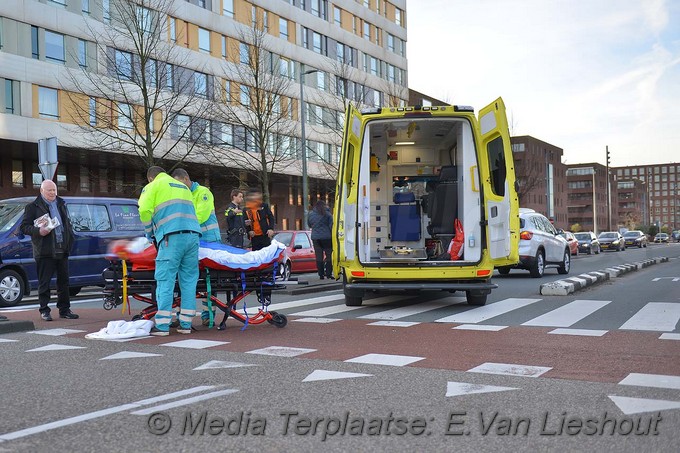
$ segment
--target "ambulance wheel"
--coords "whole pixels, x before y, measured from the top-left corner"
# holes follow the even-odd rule
[[[276,312],[271,312],[269,313],[273,316],[272,317],[269,321],[269,323],[279,328],[284,328],[287,324],[287,318],[284,314],[280,314]]]
[[[361,306],[363,301],[363,297],[358,297],[345,295],[345,305],[348,306]]]
[[[484,306],[486,303],[487,299],[487,295],[485,294],[479,295],[481,294],[474,294],[474,293],[470,291],[466,291],[466,297],[467,303],[468,305],[479,306]]]

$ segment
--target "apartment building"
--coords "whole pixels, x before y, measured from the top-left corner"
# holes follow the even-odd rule
[[[563,149],[531,136],[511,137],[511,141],[517,178],[519,185],[518,196],[519,194],[520,207],[533,209],[538,212],[553,220],[557,228],[568,229],[570,225],[567,213],[567,189],[566,166],[562,163]]]
[[[607,177],[607,167],[598,163],[584,163],[580,164],[567,165],[567,191],[568,221],[569,225],[579,224],[582,231],[592,231],[598,234],[603,231],[618,230],[618,206],[616,202],[618,195],[616,182],[613,177],[613,173],[610,168],[610,178]],[[608,199],[607,184],[611,184],[611,202]],[[610,205],[612,209],[610,214]]]
[[[145,75],[174,97],[183,95],[178,85],[190,86],[196,100],[217,103],[219,93],[227,92],[229,101],[242,105],[252,102],[252,90],[239,71],[253,51],[253,45],[242,41],[250,27],[265,31],[273,76],[287,78],[291,83],[273,110],[285,110],[294,127],[276,142],[290,159],[275,169],[268,185],[280,228],[302,228],[302,169],[300,94],[304,89],[307,161],[310,199],[327,198],[333,190],[340,139],[338,124],[342,124],[345,101],[368,107],[407,101],[406,0],[140,0],[137,18],[144,26],[158,13],[153,6],[169,2],[160,33],[163,44],[183,57],[181,61],[154,61]],[[89,118],[75,115],[73,110],[90,111],[89,123],[94,126],[105,116],[115,128],[131,130],[138,105],[113,102],[108,111],[102,111],[102,102],[86,89],[88,81],[122,76],[135,81],[141,60],[127,41],[107,42],[103,52],[90,31],[95,30],[104,34],[113,27],[117,3],[127,0],[5,0],[0,3],[0,85],[0,171],[0,198],[35,194],[42,179],[37,163],[37,141],[47,137],[58,137],[59,164],[56,179],[61,195],[136,196],[145,182],[143,164],[127,159],[125,147],[113,142],[107,147],[91,146],[91,136],[81,133]],[[222,147],[224,159],[217,163],[189,154],[183,164],[195,180],[214,189],[217,211],[227,206],[230,189],[259,184],[250,171],[229,158],[229,152],[257,152],[248,130],[209,118],[200,118],[201,132],[194,135],[193,123],[185,138],[176,132],[202,114],[195,104],[187,106],[164,131],[160,152],[171,150],[177,141],[198,142],[206,149]],[[155,137],[163,120],[154,116],[148,127]],[[80,88],[71,75],[81,71]],[[176,163],[171,152],[166,160],[168,167]]]
[[[646,199],[648,203],[647,210],[641,210],[640,214],[643,218],[643,225],[656,225],[660,228],[667,227],[670,231],[680,229],[680,162],[618,167],[612,169],[620,181],[631,181],[638,180],[644,188]]]
[[[646,184],[639,179],[628,179],[622,180],[617,177],[617,186],[618,192],[617,196],[618,208],[618,226],[626,228],[630,230],[648,225],[649,214],[648,207],[648,197]]]

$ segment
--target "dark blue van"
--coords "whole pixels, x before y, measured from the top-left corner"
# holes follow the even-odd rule
[[[139,218],[137,199],[79,197],[63,197],[74,232],[74,244],[69,257],[70,293],[75,296],[83,286],[104,285],[102,273],[109,263],[105,258],[108,245],[112,240],[139,237],[144,235],[143,226]],[[34,197],[0,200],[0,306],[14,306],[38,287],[36,265],[32,255],[31,237],[22,234],[20,228],[25,206],[36,198]]]

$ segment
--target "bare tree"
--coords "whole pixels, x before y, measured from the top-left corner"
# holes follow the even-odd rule
[[[292,62],[272,52],[267,33],[260,22],[249,28],[240,30],[238,34],[239,42],[231,49],[234,55],[239,55],[239,63],[225,63],[221,85],[217,92],[217,100],[214,104],[213,118],[221,122],[222,134],[213,134],[213,143],[219,145],[212,148],[210,160],[233,170],[241,180],[244,171],[256,178],[262,189],[265,202],[269,202],[271,174],[282,171],[296,160],[294,109],[292,81],[295,75]]]
[[[527,195],[531,193],[534,189],[540,186],[546,177],[541,170],[541,165],[529,159],[524,158],[520,159],[516,159],[518,154],[515,154],[515,173],[518,184],[518,190],[517,192],[520,205],[524,204]]]
[[[181,162],[201,147],[208,122],[202,119],[210,92],[209,76],[191,67],[191,51],[176,44],[187,39],[180,30],[169,29],[173,14],[174,0],[110,0],[110,11],[103,11],[105,24],[92,20],[87,21],[88,35],[92,37],[96,50],[97,64],[93,69],[81,61],[82,70],[72,70],[62,86],[69,98],[78,127],[80,142],[74,145],[101,151],[117,150],[147,167],[166,160]]]
[[[385,80],[382,85],[382,89],[384,96],[383,106],[390,107],[397,107],[402,106],[404,100],[408,100],[408,89],[405,87],[400,85],[393,81]]]

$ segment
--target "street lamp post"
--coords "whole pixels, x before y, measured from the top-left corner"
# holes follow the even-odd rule
[[[305,133],[305,118],[304,95],[304,85],[305,75],[317,72],[319,71],[316,69],[312,69],[304,72],[304,65],[301,65],[300,88],[300,111],[301,133],[301,150],[302,170],[303,214],[303,222],[302,229],[307,229],[308,209],[308,200],[309,196],[307,166],[306,138]]]

